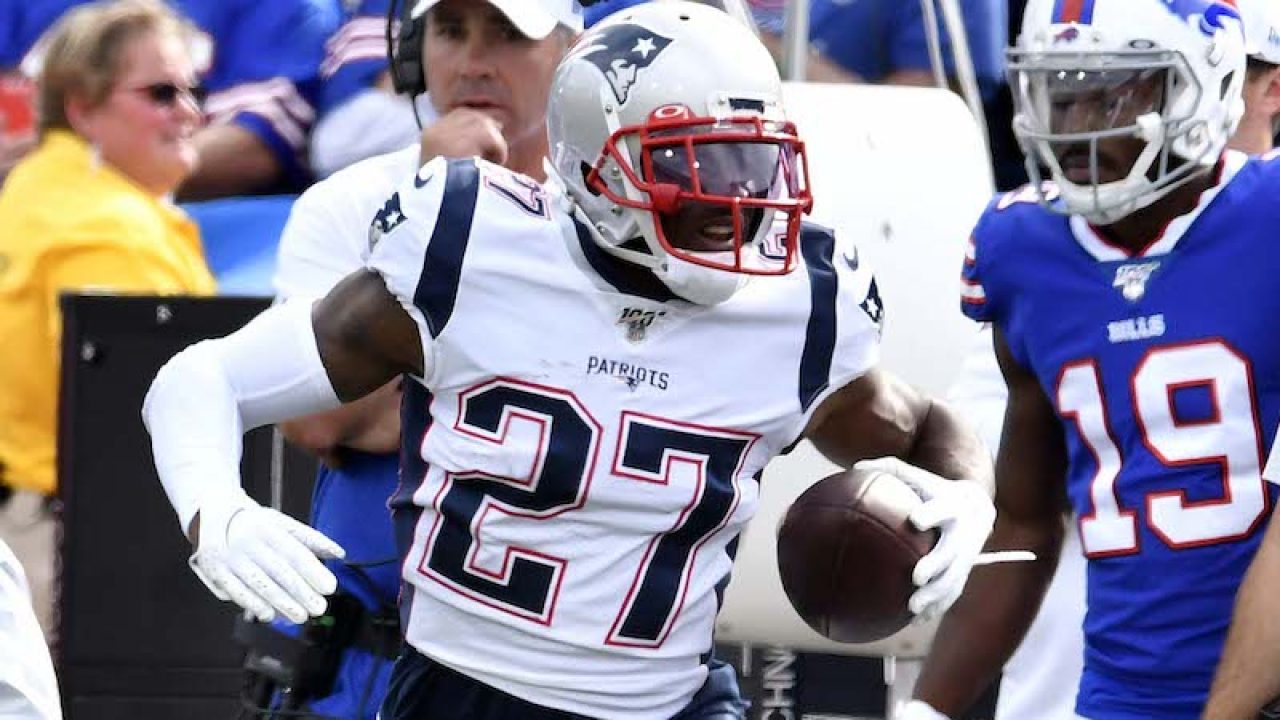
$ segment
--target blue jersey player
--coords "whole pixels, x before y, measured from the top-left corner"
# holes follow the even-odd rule
[[[1210,0],[1031,0],[1010,64],[1017,108],[1015,127],[1034,176],[1046,168],[1053,181],[996,199],[977,224],[964,267],[963,308],[971,318],[994,323],[996,351],[1010,394],[997,467],[998,520],[988,547],[1033,549],[1039,562],[1003,567],[975,578],[941,627],[907,718],[957,717],[994,678],[1035,615],[1059,552],[1063,503],[1074,509],[1088,566],[1085,664],[1075,706],[1079,716],[1099,720],[1198,719],[1222,648],[1237,588],[1258,545],[1275,492],[1261,478],[1262,459],[1273,438],[1280,405],[1280,346],[1273,329],[1280,298],[1274,285],[1280,266],[1274,231],[1280,164],[1266,157],[1253,161],[1223,150],[1241,115],[1245,59],[1241,25],[1234,6]]]

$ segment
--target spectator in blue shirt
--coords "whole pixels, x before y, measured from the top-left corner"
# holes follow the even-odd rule
[[[918,0],[810,0],[810,42],[816,50],[863,81],[881,84],[935,85],[930,58],[923,11]],[[1006,0],[958,0],[979,85],[985,100],[992,99],[1003,81],[1003,53],[1008,30],[1008,8]],[[950,39],[939,16],[940,44],[948,75],[955,76]]]
[[[778,60],[783,56],[782,39],[784,23],[784,0],[693,0],[720,8],[742,19],[754,28],[763,43]],[[805,79],[816,82],[858,82],[857,78],[815,52],[808,58]],[[590,27],[611,14],[650,0],[597,0],[585,10],[586,27]]]
[[[25,54],[44,30],[52,25],[70,3],[66,2],[39,3],[28,0],[0,0],[0,83],[5,96],[0,107],[0,183],[14,165],[29,151],[34,148],[36,136],[33,128],[20,132],[14,129],[19,114],[29,116],[34,113],[34,73],[24,74],[20,68]],[[22,108],[15,107],[25,93],[27,106]]]
[[[934,86],[936,82],[929,53],[924,13],[919,0],[810,0],[810,53],[806,61],[805,80],[820,82],[860,82],[901,85]],[[959,0],[970,52],[988,123],[997,188],[1007,190],[1027,182],[1021,154],[1010,132],[1011,108],[1004,76],[1004,49],[1009,39],[1009,14],[1020,12],[1024,0]],[[708,0],[712,4],[735,10],[747,7],[764,41],[777,58],[781,58],[787,2],[807,0]],[[588,27],[609,14],[649,0],[602,0],[585,9]],[[944,28],[939,8],[938,26],[940,50],[944,60],[946,74],[954,80],[956,76],[950,38]]]
[[[809,57],[806,79],[814,81],[920,85],[934,85],[923,12],[918,0],[810,0],[810,42],[815,52]],[[1008,26],[1007,0],[960,0],[967,37],[984,100],[992,99],[1003,80],[1003,52]],[[776,58],[782,53],[780,39],[785,27],[785,3],[780,0],[719,0],[710,4],[734,6],[746,5]],[[603,0],[586,9],[588,26],[617,11],[647,0]],[[940,43],[948,74],[954,76],[950,39],[939,18]]]
[[[174,3],[209,36],[211,61],[203,82],[209,94],[205,109],[210,123],[196,138],[201,154],[201,167],[179,192],[187,199],[256,193],[266,191],[299,191],[312,180],[307,161],[308,138],[315,116],[321,86],[319,75],[326,40],[337,30],[341,13],[333,0],[178,0]]]
[[[51,26],[64,11],[70,7],[79,4],[83,0],[0,0],[0,69],[17,71],[26,53],[36,42],[44,31]]]
[[[207,57],[201,81],[209,95],[205,107],[208,123],[196,136],[201,166],[178,192],[184,200],[236,195],[300,190],[311,181],[306,150],[320,90],[319,74],[327,40],[336,31],[341,17],[337,0],[169,0],[202,31],[194,51]],[[38,37],[66,10],[86,0],[0,0],[0,70],[16,67],[25,60],[31,68],[39,65]]]
[[[323,178],[360,160],[398,150],[417,141],[421,131],[418,123],[428,125],[437,117],[425,95],[416,100],[395,92],[389,73],[387,49],[387,19],[389,0],[347,0],[343,25],[327,44],[325,58],[320,71],[322,86],[318,115],[310,150],[311,165],[317,177]],[[399,21],[391,29],[393,38],[397,36]]]

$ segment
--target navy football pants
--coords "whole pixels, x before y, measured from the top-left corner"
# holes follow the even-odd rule
[[[386,699],[380,714],[380,720],[591,720],[582,716],[532,704],[495,689],[432,660],[409,648],[396,661]],[[687,707],[671,720],[743,720],[747,704],[742,700],[733,666],[711,659],[709,677]]]

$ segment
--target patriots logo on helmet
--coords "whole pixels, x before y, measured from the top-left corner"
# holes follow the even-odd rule
[[[636,24],[623,23],[602,28],[587,39],[582,47],[574,52],[575,57],[590,61],[605,75],[619,103],[625,104],[640,73],[645,69],[671,44],[672,40]]]

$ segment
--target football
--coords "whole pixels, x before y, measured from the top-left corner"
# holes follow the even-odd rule
[[[918,493],[894,474],[880,470],[853,469],[828,476],[807,489],[789,508],[779,526],[777,537],[778,566],[784,590],[797,613],[815,631],[832,640],[845,643],[866,643],[886,638],[906,626],[913,618],[907,603],[916,588],[910,576],[917,561],[934,547],[938,538],[937,530],[919,531],[907,520],[911,510],[923,502]]]

